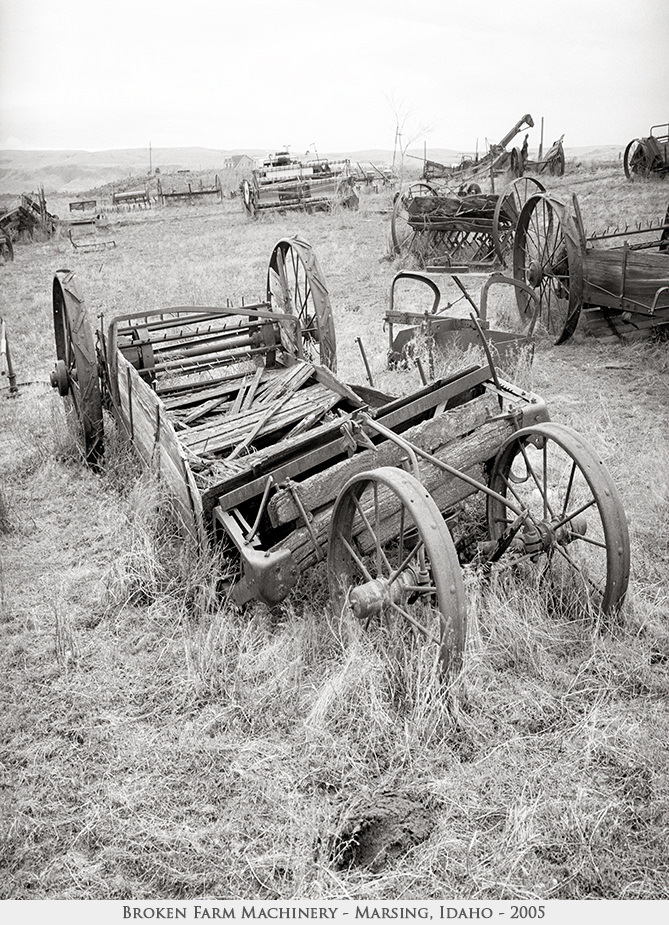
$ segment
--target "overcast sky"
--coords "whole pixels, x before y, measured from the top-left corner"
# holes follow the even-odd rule
[[[499,140],[524,113],[532,113],[537,126],[529,141],[536,148],[540,116],[544,116],[547,145],[564,132],[566,146],[623,144],[669,118],[669,0],[292,0],[0,0],[0,148],[100,150],[131,147],[191,147],[274,150],[286,144],[298,155],[310,145],[327,152],[393,147],[397,116],[412,147],[469,149]]]

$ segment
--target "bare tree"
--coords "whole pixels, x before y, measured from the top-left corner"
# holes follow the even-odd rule
[[[405,155],[409,147],[420,137],[430,130],[431,125],[425,125],[417,129],[411,123],[413,112],[412,108],[402,101],[397,101],[394,97],[386,97],[395,119],[395,135],[392,167],[394,175],[398,177],[401,190],[403,184]]]

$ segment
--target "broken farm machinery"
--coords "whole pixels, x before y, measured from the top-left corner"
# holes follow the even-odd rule
[[[544,401],[501,379],[489,365],[474,365],[399,398],[343,383],[337,376],[333,316],[325,279],[310,246],[298,237],[278,241],[269,260],[266,300],[232,307],[170,307],[152,312],[134,308],[101,322],[96,339],[75,275],[59,270],[52,285],[57,363],[50,380],[64,398],[88,462],[99,465],[103,449],[103,406],[110,410],[146,465],[157,471],[187,533],[200,544],[220,544],[231,570],[230,594],[238,604],[257,599],[271,606],[283,601],[305,569],[324,565],[335,619],[355,620],[382,645],[418,643],[450,679],[462,663],[466,629],[465,594],[459,556],[488,571],[521,564],[556,601],[611,616],[624,600],[629,572],[629,546],[625,517],[615,486],[593,449],[569,427],[550,422]],[[475,543],[470,525],[457,540],[460,510],[467,500],[480,503],[480,542]]]
[[[646,225],[629,226],[586,236],[576,195],[568,204],[546,193],[529,197],[519,216],[513,251],[514,278],[530,287],[538,296],[540,317],[559,345],[572,337],[581,316],[590,333],[604,340],[622,340],[649,337],[669,324],[669,207],[663,220]],[[516,295],[521,319],[533,310],[524,291],[519,289]]]
[[[546,174],[554,176],[563,176],[565,171],[565,165],[566,161],[563,144],[564,134],[558,139],[557,139],[544,155],[538,158],[536,161],[523,157],[522,152],[519,165],[520,175],[528,173],[537,174],[541,175]],[[513,161],[514,167],[518,163],[516,154],[514,154]]]
[[[118,210],[146,209],[151,208],[151,196],[147,187],[140,188],[114,191],[112,193],[112,207]]]
[[[521,176],[521,151],[517,147],[508,152],[507,146],[524,128],[534,128],[534,120],[530,114],[526,114],[511,128],[497,144],[491,144],[487,153],[482,158],[463,158],[459,164],[449,166],[425,159],[422,179],[429,183],[434,180],[442,179],[461,184],[509,171],[516,176]]]
[[[253,170],[251,179],[244,179],[241,184],[243,205],[248,215],[255,217],[261,212],[302,208],[308,210],[329,208],[336,203],[348,208],[358,208],[358,198],[355,188],[355,178],[348,160],[334,161],[319,159],[304,161],[291,157],[287,150],[268,157],[261,167]]]
[[[458,191],[423,183],[413,184],[403,193],[396,196],[391,217],[391,236],[393,252],[397,256],[412,255],[421,267],[434,266],[452,268],[454,272],[464,272],[470,269],[496,269],[504,265],[511,249],[516,222],[527,197],[545,189],[539,181],[529,176],[513,180],[500,194],[482,193],[477,184],[471,184]]]
[[[186,203],[190,205],[199,200],[212,196],[216,202],[221,203],[223,199],[223,192],[219,176],[215,175],[207,186],[204,179],[191,177],[186,178],[178,177],[175,181],[175,177],[166,178],[161,176],[157,181],[157,195],[159,204],[163,206],[169,203]]]
[[[651,126],[649,136],[638,139],[633,139],[627,146],[624,153],[624,168],[625,176],[630,180],[655,176],[663,176],[669,174],[669,124]]]
[[[481,288],[478,306],[457,274],[452,274],[451,279],[460,291],[460,296],[442,307],[442,293],[432,275],[411,271],[399,271],[391,282],[390,301],[384,322],[389,338],[388,361],[389,368],[417,366],[424,384],[435,375],[436,360],[441,352],[457,348],[465,352],[471,347],[481,347],[491,366],[498,363],[505,366],[515,358],[519,359],[524,348],[530,348],[526,356],[532,361],[534,348],[533,334],[538,316],[538,295],[525,284],[496,272],[489,274]],[[526,312],[521,330],[504,331],[491,329],[488,313],[488,298],[491,287],[501,285],[522,289],[536,310]],[[397,307],[397,294],[403,287],[413,300],[425,302],[425,294],[431,302],[424,311],[407,310]],[[466,318],[450,311],[464,300],[468,303],[469,314]],[[427,355],[428,371],[426,375],[421,358],[421,352]],[[401,326],[396,334],[396,326]]]
[[[13,242],[20,240],[45,240],[53,236],[58,225],[58,217],[48,212],[46,205],[45,190],[41,187],[36,197],[31,194],[22,194],[19,205],[9,210],[0,216],[0,239],[2,239],[2,251],[5,259],[13,259]]]

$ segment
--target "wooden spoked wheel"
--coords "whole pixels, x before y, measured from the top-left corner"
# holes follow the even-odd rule
[[[551,175],[560,177],[564,175],[566,161],[563,147],[560,145],[554,153],[549,157],[545,163],[545,170]]]
[[[436,662],[446,675],[454,677],[460,667],[465,638],[466,612],[464,587],[456,551],[447,526],[434,500],[416,478],[397,468],[382,467],[353,477],[342,490],[333,509],[328,550],[328,579],[333,610],[338,617],[349,611],[368,631],[376,633],[381,645],[391,646],[395,640],[404,645],[413,638],[433,650]]]
[[[576,328],[582,307],[583,265],[578,229],[563,203],[545,194],[529,196],[519,215],[513,246],[513,278],[536,290],[539,300],[539,319],[558,345],[569,339]],[[517,288],[516,299],[522,322],[527,320],[534,308],[527,293]]]
[[[332,309],[325,279],[317,259],[308,243],[297,236],[289,239],[281,239],[274,248],[269,262],[267,285],[267,299],[273,311],[295,316],[301,327],[301,346],[296,341],[295,327],[289,323],[281,322],[281,340],[283,349],[295,358],[301,354],[308,360],[327,367],[336,372],[336,341]]]
[[[428,184],[423,182],[413,184],[404,192],[396,195],[391,218],[391,235],[393,251],[397,256],[408,252],[415,233],[409,222],[411,215],[411,204],[413,200],[428,197],[438,196],[436,190]]]
[[[97,357],[93,329],[88,319],[83,299],[78,289],[74,275],[69,271],[58,271],[53,281],[53,313],[57,363],[51,375],[51,384],[64,397],[68,419],[74,426],[87,463],[95,467],[100,461],[103,451],[103,425],[102,406]]]
[[[244,179],[242,182],[242,196],[245,209],[251,217],[255,217],[257,212],[254,192],[248,179]]]
[[[0,261],[5,262],[9,262],[14,260],[14,251],[12,241],[10,235],[1,231],[0,232]]]
[[[627,146],[624,153],[624,160],[623,162],[625,175],[629,181],[639,177],[646,178],[649,176],[651,169],[651,163],[645,146],[640,139],[633,139]]]
[[[510,183],[498,197],[494,210],[492,234],[495,254],[504,266],[507,257],[511,249],[515,231],[521,211],[529,197],[545,191],[543,184],[534,178],[529,177],[519,177]]]
[[[622,605],[628,585],[630,561],[629,538],[624,510],[616,488],[601,459],[583,437],[566,425],[543,423],[520,430],[502,447],[495,461],[489,486],[529,515],[506,549],[502,560],[529,569],[549,594],[552,605],[565,615],[574,617],[583,612],[611,615]],[[492,540],[499,541],[506,535],[517,515],[499,500],[489,496],[487,513],[489,534]]]

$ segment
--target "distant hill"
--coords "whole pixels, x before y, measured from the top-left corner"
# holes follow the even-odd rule
[[[41,185],[47,193],[81,193],[125,179],[149,174],[149,167],[160,168],[161,173],[169,173],[180,169],[218,172],[224,169],[225,160],[235,154],[245,153],[261,159],[268,154],[268,150],[250,149],[221,150],[193,147],[189,148],[154,148],[149,159],[149,149],[123,149],[103,151],[50,151],[0,150],[0,193],[13,194],[35,190]],[[384,165],[392,165],[393,151],[379,149],[359,151],[339,152],[319,152],[320,156],[335,159],[348,157],[353,163]],[[585,161],[611,160],[619,158],[622,146],[607,146],[565,149],[567,158]],[[463,155],[472,153],[439,148],[427,150],[428,159],[444,164],[457,163]],[[423,159],[423,150],[416,149],[407,152],[409,164]]]

